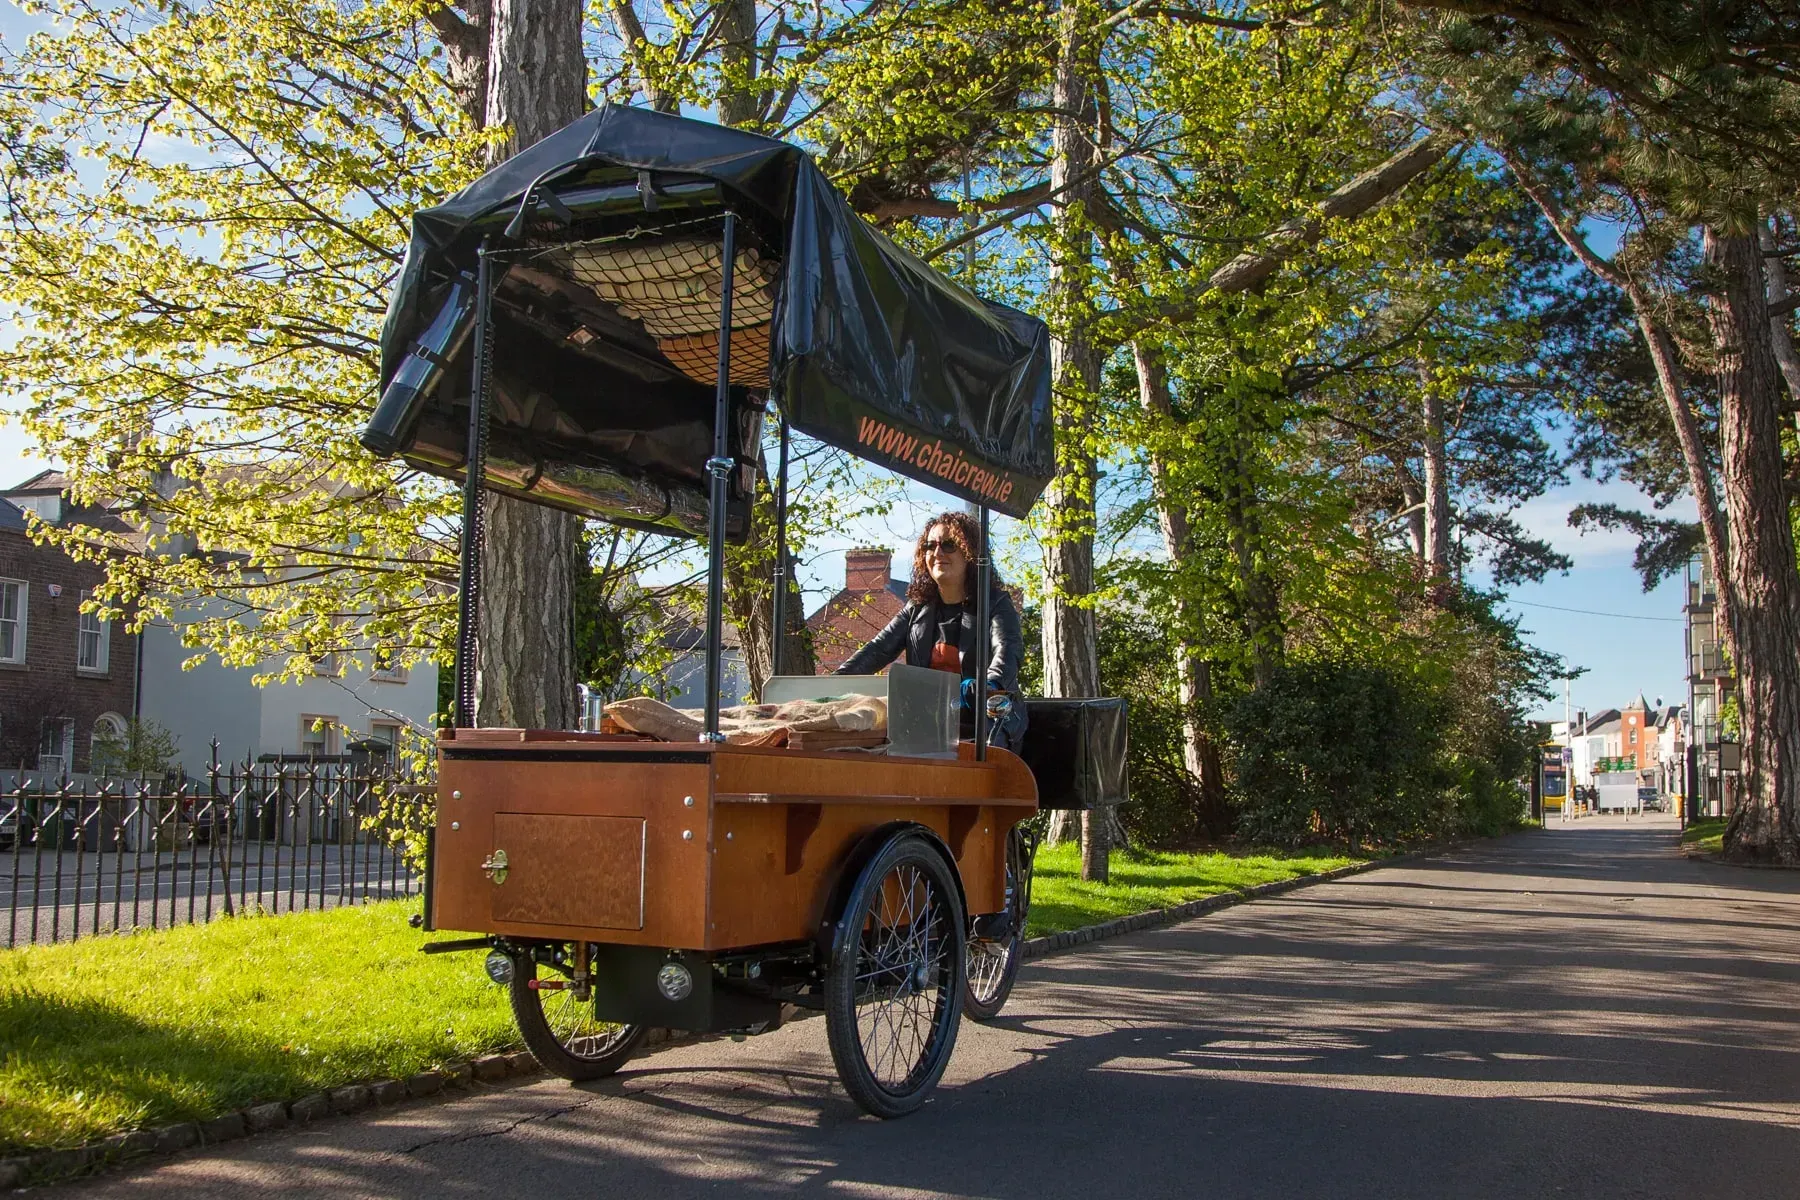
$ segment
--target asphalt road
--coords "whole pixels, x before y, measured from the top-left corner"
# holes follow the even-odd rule
[[[1800,873],[1733,869],[1679,858],[1672,818],[1599,818],[1320,886],[1032,963],[998,1026],[964,1025],[954,1061],[933,1102],[913,1117],[886,1123],[860,1116],[835,1082],[820,1020],[740,1044],[713,1041],[653,1054],[601,1085],[532,1082],[228,1145],[57,1192],[85,1197],[383,1197],[801,1195],[828,1197],[1425,1197],[1794,1197],[1800,1194]]]

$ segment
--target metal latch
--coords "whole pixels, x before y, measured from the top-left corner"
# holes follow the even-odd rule
[[[487,874],[495,885],[503,884],[508,872],[508,859],[506,853],[503,849],[495,849],[481,865],[481,870]]]

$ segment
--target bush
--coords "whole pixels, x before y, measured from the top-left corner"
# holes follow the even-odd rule
[[[1323,836],[1354,846],[1366,843],[1394,841],[1438,830],[1445,818],[1446,784],[1439,755],[1444,718],[1436,698],[1410,678],[1378,665],[1319,661],[1280,667],[1266,685],[1239,698],[1225,720],[1236,754],[1235,798],[1239,808],[1238,834],[1257,841],[1291,846]]]

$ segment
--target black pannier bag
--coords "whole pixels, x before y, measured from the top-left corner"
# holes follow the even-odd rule
[[[1030,698],[1025,701],[1030,720],[1019,749],[1019,756],[1030,767],[1039,788],[1040,809],[1086,810],[1105,804],[1121,804],[1129,799],[1127,754],[1128,750],[1127,704],[1124,698],[1063,699],[1059,698]]]

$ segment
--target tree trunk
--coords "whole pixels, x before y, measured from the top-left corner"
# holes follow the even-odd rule
[[[1782,383],[1768,334],[1769,320],[1760,247],[1755,236],[1725,235],[1708,227],[1703,238],[1703,255],[1724,288],[1709,298],[1708,315],[1718,367],[1722,476],[1727,524],[1727,564],[1721,585],[1731,591],[1743,751],[1741,803],[1726,833],[1727,852],[1785,862],[1800,861],[1800,575],[1783,476],[1780,415]]]
[[[1200,621],[1180,582],[1173,590],[1177,644],[1178,696],[1182,713],[1184,767],[1197,782],[1201,796],[1197,821],[1210,834],[1222,834],[1227,818],[1222,769],[1218,751],[1206,730],[1202,715],[1212,696],[1209,664],[1191,643]],[[1159,451],[1151,452],[1150,469],[1158,507],[1159,523],[1173,573],[1180,579],[1191,551],[1191,522],[1187,506],[1178,500],[1169,481],[1169,465]],[[1162,421],[1175,421],[1167,373],[1158,347],[1140,340],[1132,345],[1142,407]]]
[[[1423,527],[1424,563],[1427,576],[1435,581],[1447,578],[1450,572],[1450,519],[1449,488],[1442,397],[1432,383],[1427,370],[1421,367],[1421,402],[1424,499]]]
[[[446,55],[446,79],[459,107],[474,125],[483,126],[486,120],[487,104],[491,0],[463,0],[454,6],[447,5],[427,11],[427,19],[438,35]]]
[[[1787,408],[1796,413],[1796,424],[1800,427],[1800,353],[1796,352],[1789,324],[1790,316],[1784,314],[1771,317],[1769,326],[1771,347],[1787,389]],[[1787,301],[1790,293],[1784,264],[1781,257],[1772,253],[1775,245],[1774,232],[1767,222],[1759,226],[1759,245],[1764,255],[1763,260],[1767,283],[1766,294],[1769,305],[1773,307]]]
[[[615,31],[623,46],[625,57],[629,60],[636,75],[638,87],[654,111],[675,114],[679,109],[678,97],[661,86],[660,81],[654,78],[650,69],[651,57],[651,45],[634,7],[634,0],[609,0],[609,7]]]
[[[1233,395],[1226,431],[1227,451],[1222,511],[1227,527],[1227,540],[1236,568],[1236,590],[1249,641],[1253,683],[1258,689],[1269,684],[1284,652],[1284,635],[1276,585],[1270,573],[1269,548],[1265,545],[1261,527],[1260,496],[1247,425],[1258,418],[1248,410],[1243,395]]]
[[[721,124],[734,127],[745,127],[761,122],[762,108],[758,77],[756,0],[718,0],[715,11],[720,43],[720,63],[722,79],[718,103]]]
[[[1404,502],[1406,506],[1405,515],[1409,545],[1419,571],[1424,571],[1427,558],[1427,546],[1425,516],[1425,496],[1411,470],[1404,462],[1396,462],[1396,470],[1398,474]]]
[[[1100,373],[1099,355],[1090,338],[1094,316],[1087,283],[1094,245],[1085,214],[1094,208],[1097,108],[1091,85],[1093,14],[1077,0],[1064,0],[1058,18],[1058,53],[1054,85],[1052,189],[1064,199],[1057,212],[1049,277],[1049,305],[1052,317],[1051,368],[1057,415],[1057,471],[1046,493],[1045,596],[1042,625],[1045,693],[1061,697],[1099,696],[1097,629],[1090,600],[1093,584],[1094,493],[1098,473],[1091,442]],[[1082,879],[1104,882],[1107,877],[1108,823],[1105,810],[1082,814]]]
[[[1641,332],[1646,341],[1684,461],[1707,553],[1721,575],[1727,562],[1725,519],[1721,513],[1712,468],[1703,444],[1699,423],[1686,390],[1676,347],[1668,332],[1654,319],[1650,298],[1633,285],[1627,288]],[[1736,603],[1730,589],[1721,584],[1717,601],[1726,652],[1736,655],[1734,628]]]
[[[1682,454],[1707,553],[1722,575],[1726,561],[1725,528],[1711,467],[1691,401],[1686,394],[1685,383],[1674,341],[1657,319],[1654,299],[1637,280],[1594,251],[1559,204],[1528,167],[1510,155],[1506,160],[1520,186],[1539,208],[1560,240],[1591,273],[1623,291],[1631,303],[1635,317],[1650,354],[1659,385]],[[1717,596],[1724,648],[1735,656],[1733,637],[1736,610],[1730,589],[1722,585]]]
[[[483,609],[479,633],[478,724],[567,730],[577,725],[577,676],[573,642],[574,573],[585,567],[580,545],[579,517],[496,494],[486,497],[486,531],[482,551]],[[580,0],[494,0],[491,8],[485,122],[486,127],[508,126],[508,139],[494,150],[496,162],[579,117],[587,106]]]

